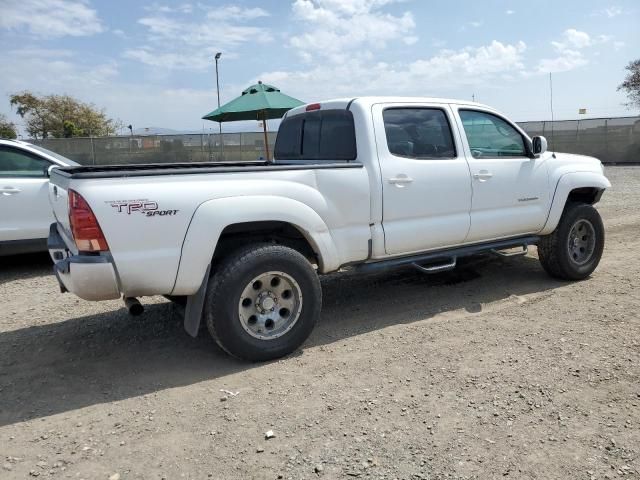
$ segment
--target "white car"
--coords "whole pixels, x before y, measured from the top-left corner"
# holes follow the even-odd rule
[[[0,139],[0,256],[48,250],[46,242],[53,216],[48,198],[49,173],[52,167],[79,166],[76,162],[36,145],[20,141]]]
[[[545,137],[529,138],[521,128],[490,107],[470,102],[429,98],[361,97],[305,105],[289,111],[278,129],[274,163],[170,164],[60,168],[51,173],[50,198],[57,222],[51,227],[50,250],[61,287],[87,300],[126,298],[131,310],[137,304],[130,297],[161,294],[185,303],[185,329],[195,336],[202,319],[221,348],[238,357],[257,361],[275,358],[293,351],[307,338],[319,317],[322,298],[318,275],[347,268],[364,271],[410,265],[428,274],[455,268],[458,258],[483,252],[500,255],[525,254],[528,246],[537,245],[542,267],[552,276],[568,280],[586,279],[597,267],[604,247],[604,227],[595,205],[609,184],[600,160],[583,156],[548,152]]]

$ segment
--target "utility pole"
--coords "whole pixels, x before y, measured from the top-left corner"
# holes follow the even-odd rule
[[[215,56],[216,78],[217,96],[218,110],[220,107],[220,94],[219,79],[218,62],[222,54],[221,52],[217,52]],[[222,160],[224,152],[224,147],[222,135],[222,122],[219,122],[219,129],[220,153],[220,160]]]
[[[553,100],[553,89],[552,78],[552,74],[550,71],[549,76],[550,98],[551,123],[551,140],[552,148],[556,149],[555,148],[554,139],[554,121]]]

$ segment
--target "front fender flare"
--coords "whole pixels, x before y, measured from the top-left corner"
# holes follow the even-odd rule
[[[283,221],[296,227],[309,242],[319,258],[321,273],[335,270],[341,265],[336,247],[328,227],[315,210],[299,201],[284,197],[264,195],[251,195],[220,198],[204,202],[195,211],[183,242],[180,261],[172,295],[190,295],[196,292],[202,283],[205,272],[212,258],[222,231],[229,225],[240,223],[266,221]]]
[[[578,188],[595,188],[602,190],[609,188],[611,185],[607,178],[603,175],[595,172],[571,172],[561,176],[557,182],[549,214],[546,222],[543,228],[539,233],[541,235],[547,235],[554,231],[558,224],[571,191]]]

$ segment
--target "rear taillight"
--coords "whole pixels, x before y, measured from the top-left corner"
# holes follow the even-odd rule
[[[69,208],[69,217],[72,234],[78,250],[84,252],[96,252],[108,250],[108,245],[103,233],[94,214],[85,199],[79,194],[73,190],[68,190]]]

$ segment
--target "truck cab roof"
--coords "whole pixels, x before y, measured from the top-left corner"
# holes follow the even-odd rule
[[[285,118],[309,111],[311,106],[313,110],[332,109],[345,109],[349,107],[354,103],[366,109],[376,104],[387,103],[411,103],[422,104],[426,103],[433,104],[452,104],[479,107],[485,109],[494,110],[493,108],[483,104],[466,100],[441,98],[437,97],[380,96],[366,96],[362,97],[348,97],[324,100],[319,102],[313,102],[302,105],[291,110],[285,115]]]

